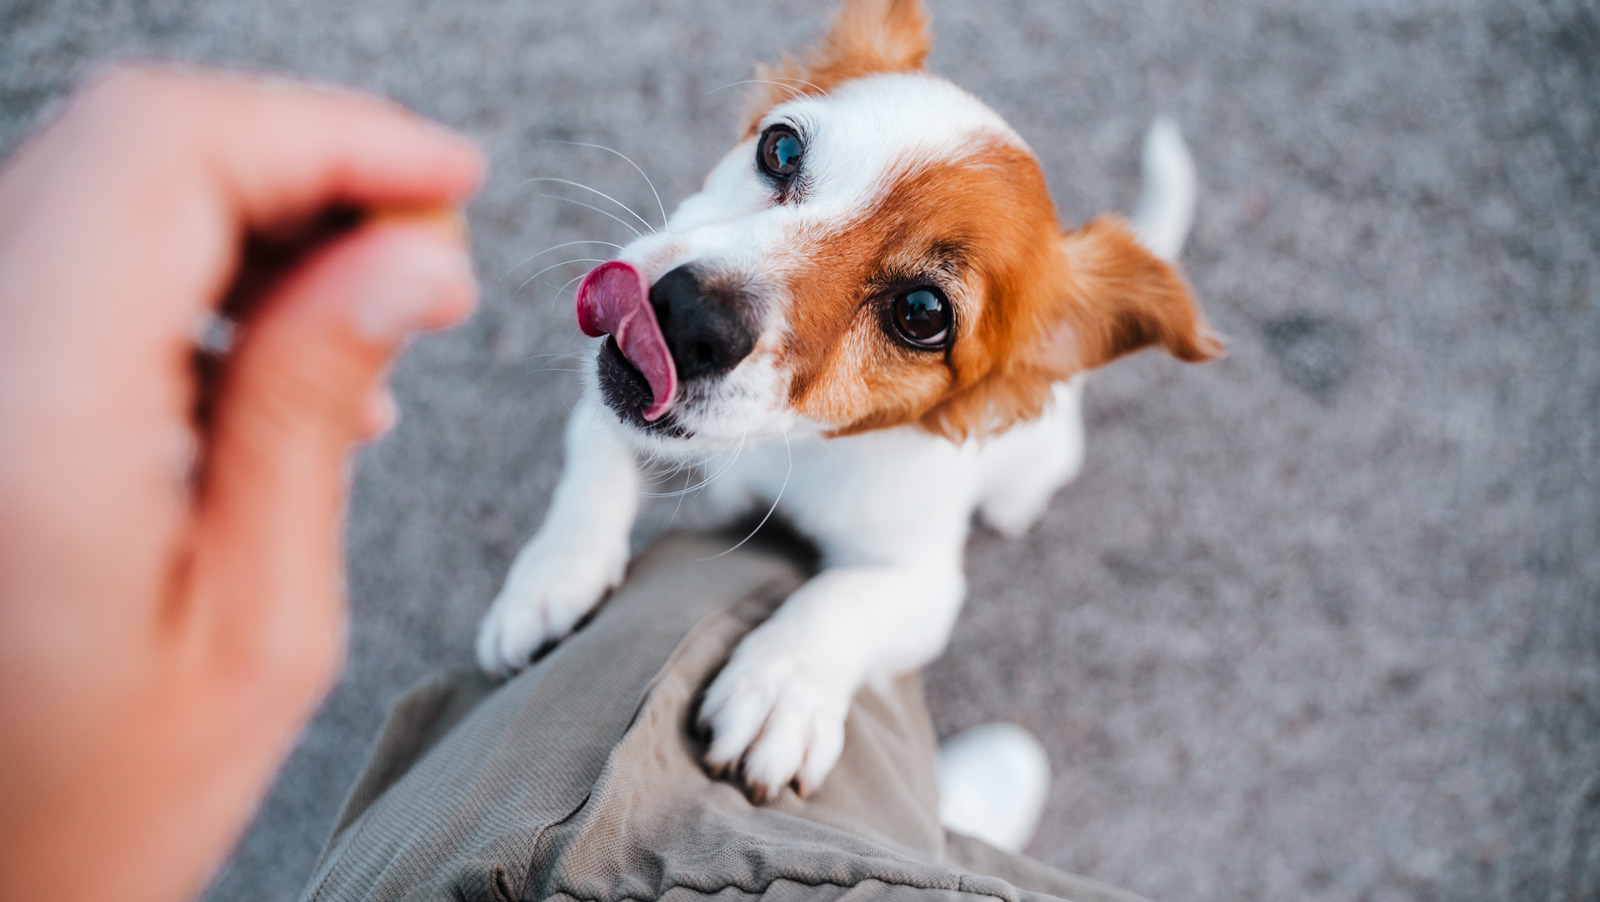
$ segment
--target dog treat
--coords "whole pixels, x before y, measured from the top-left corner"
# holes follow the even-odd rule
[[[394,206],[373,208],[366,217],[367,223],[409,223],[438,225],[465,243],[469,240],[469,231],[466,219],[457,207],[434,205],[432,206]]]

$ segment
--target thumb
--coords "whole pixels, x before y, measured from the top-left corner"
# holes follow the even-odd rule
[[[462,235],[445,224],[397,223],[372,224],[327,246],[286,278],[250,319],[219,388],[201,496],[192,577],[196,639],[211,647],[201,656],[249,679],[300,690],[300,705],[314,704],[335,676],[344,644],[343,521],[350,453],[370,420],[370,406],[389,364],[411,333],[455,324],[469,313],[477,295]]]

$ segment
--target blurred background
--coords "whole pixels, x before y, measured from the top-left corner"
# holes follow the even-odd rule
[[[991,103],[1037,150],[1067,225],[1135,200],[1139,136],[1158,112],[1181,120],[1203,183],[1185,268],[1231,356],[1196,368],[1150,353],[1114,365],[1089,384],[1087,468],[1022,542],[977,532],[967,552],[972,594],[948,653],[926,671],[931,706],[941,734],[998,718],[1023,723],[1044,739],[1057,773],[1033,855],[1161,900],[1600,900],[1600,13],[1593,1],[1043,0],[975,3],[929,0],[940,39],[930,65]],[[535,176],[589,183],[653,217],[651,189],[616,156],[559,142],[602,143],[639,161],[671,209],[734,140],[751,65],[817,39],[834,4],[757,2],[342,0],[0,0],[0,150],[9,151],[98,60],[149,54],[335,81],[386,94],[475,136],[487,148],[494,174],[470,212],[485,305],[468,327],[417,344],[395,377],[404,418],[396,434],[364,454],[357,472],[351,541],[354,629],[348,669],[212,891],[211,900],[294,899],[392,698],[431,669],[469,662],[473,630],[516,550],[538,525],[560,467],[560,429],[577,387],[570,355],[584,347],[561,285],[582,273],[600,245],[550,246],[631,237],[615,220],[544,194],[605,202]],[[637,538],[707,521],[692,498],[648,509]]]

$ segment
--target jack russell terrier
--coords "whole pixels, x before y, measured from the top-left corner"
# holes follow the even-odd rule
[[[540,648],[568,634],[623,577],[641,488],[641,459],[704,462],[714,503],[770,506],[818,545],[823,569],[744,639],[706,691],[698,717],[711,736],[704,761],[714,773],[736,771],[757,803],[792,785],[803,796],[821,784],[842,753],[847,706],[863,683],[922,666],[944,649],[965,593],[962,554],[974,510],[1003,535],[1022,534],[1081,465],[1080,374],[1141,348],[1159,347],[1182,361],[1207,361],[1223,351],[1174,265],[1194,210],[1194,170],[1175,125],[1158,121],[1145,142],[1143,199],[1131,226],[1111,215],[1062,232],[1040,166],[1024,140],[982,102],[922,68],[933,41],[919,0],[847,0],[820,48],[761,72],[759,105],[738,143],[658,232],[641,237],[586,275],[575,296],[579,327],[599,341],[565,435],[565,466],[543,525],[518,555],[480,630],[476,652],[482,668],[504,676],[525,667]]]

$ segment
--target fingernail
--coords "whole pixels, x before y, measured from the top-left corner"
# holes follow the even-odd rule
[[[418,224],[382,226],[384,246],[372,280],[357,301],[354,326],[362,337],[376,343],[398,342],[414,332],[447,327],[464,316],[476,295],[476,285],[466,248],[446,226]]]

